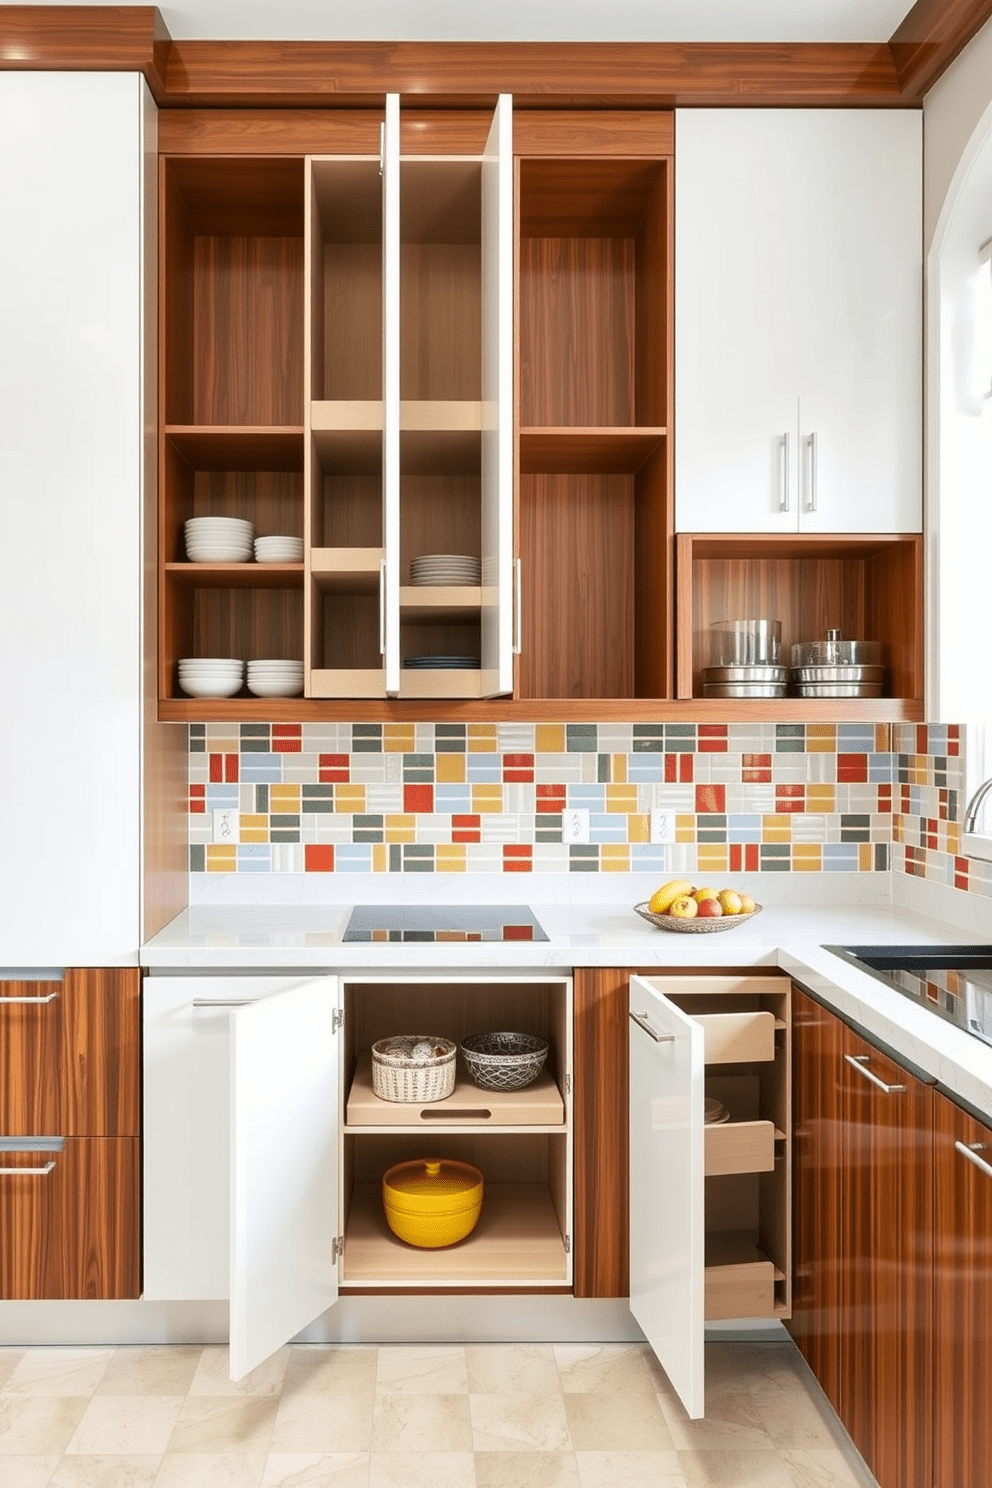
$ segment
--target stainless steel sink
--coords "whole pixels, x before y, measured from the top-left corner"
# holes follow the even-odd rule
[[[849,963],[875,976],[878,980],[977,1038],[992,1044],[992,944],[868,946],[830,946],[824,947]]]

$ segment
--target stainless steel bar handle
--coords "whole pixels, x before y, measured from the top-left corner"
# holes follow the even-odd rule
[[[878,1088],[887,1094],[905,1092],[908,1087],[902,1084],[887,1084],[866,1067],[870,1056],[866,1055],[853,1056],[844,1054],[844,1059],[856,1070]]]
[[[807,512],[815,512],[817,508],[817,492],[818,458],[817,436],[815,432],[807,435],[808,465],[806,506]]]
[[[658,1043],[675,1043],[675,1035],[668,1032],[663,1033],[659,1032],[652,1026],[645,1013],[629,1012],[630,1019],[643,1029]]]
[[[44,996],[0,996],[0,1004],[4,1003],[11,1004],[45,1004],[57,999],[59,992],[55,991]]]
[[[790,507],[790,432],[784,432],[780,439],[780,498],[779,509],[783,512],[789,511]]]
[[[986,1144],[980,1143],[966,1145],[959,1141],[955,1141],[955,1149],[988,1176],[992,1178],[992,1166],[978,1155],[979,1151],[986,1150]]]
[[[0,1167],[0,1175],[34,1175],[41,1176],[46,1175],[54,1169],[55,1165],[55,1161],[53,1160],[40,1167]]]
[[[386,644],[385,634],[386,628],[386,576],[385,572],[386,566],[386,561],[384,557],[380,562],[380,604],[379,608],[380,638],[379,652],[381,656],[385,654]]]
[[[514,561],[514,636],[512,649],[513,655],[521,655],[522,611],[521,560],[518,556]]]
[[[195,1008],[215,1008],[238,1007],[247,1005],[258,999],[245,998],[241,999],[224,999],[194,998],[191,1005]]]

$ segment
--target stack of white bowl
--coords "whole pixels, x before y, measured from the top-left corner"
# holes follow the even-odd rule
[[[244,562],[251,559],[254,528],[251,522],[237,518],[215,517],[198,517],[186,521],[184,525],[187,554],[191,561],[208,563],[227,562]]]
[[[256,537],[254,541],[254,552],[256,561],[260,563],[299,563],[303,561],[304,546],[301,538],[279,535]]]
[[[234,658],[185,658],[178,661],[179,680],[183,691],[192,696],[212,698],[231,697],[242,689],[244,675],[244,661]]]
[[[260,697],[289,697],[299,695],[303,689],[303,661],[267,659],[263,660],[249,660],[247,664],[247,686],[249,691]]]

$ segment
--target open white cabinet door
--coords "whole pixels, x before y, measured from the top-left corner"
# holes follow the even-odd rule
[[[385,120],[382,132],[381,161],[382,185],[383,405],[382,491],[383,495],[383,560],[380,576],[380,625],[386,696],[397,696],[400,689],[400,224],[400,119],[399,94],[389,94],[386,98]]]
[[[512,693],[514,629],[513,545],[513,153],[511,95],[499,95],[482,163],[482,448],[481,497],[482,520],[482,582],[481,643],[482,688],[484,696]]]
[[[630,1308],[692,1420],[703,1417],[704,1405],[704,1039],[703,1029],[655,989],[648,979],[634,976],[629,986],[630,1138]]]
[[[230,1371],[232,1379],[240,1379],[335,1303],[338,1294],[337,1267],[332,1258],[338,1223],[339,1060],[336,1021],[339,991],[336,977],[321,977],[231,1012],[231,1280]]]

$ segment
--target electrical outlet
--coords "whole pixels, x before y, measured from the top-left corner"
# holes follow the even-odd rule
[[[563,836],[565,844],[587,844],[589,840],[589,820],[590,814],[588,809],[567,809],[563,814]]]
[[[650,813],[650,842],[658,844],[674,844],[676,839],[675,826],[676,828],[675,813],[664,809],[652,809]]]
[[[231,808],[213,809],[213,843],[237,843],[239,839],[239,813],[237,809]]]

